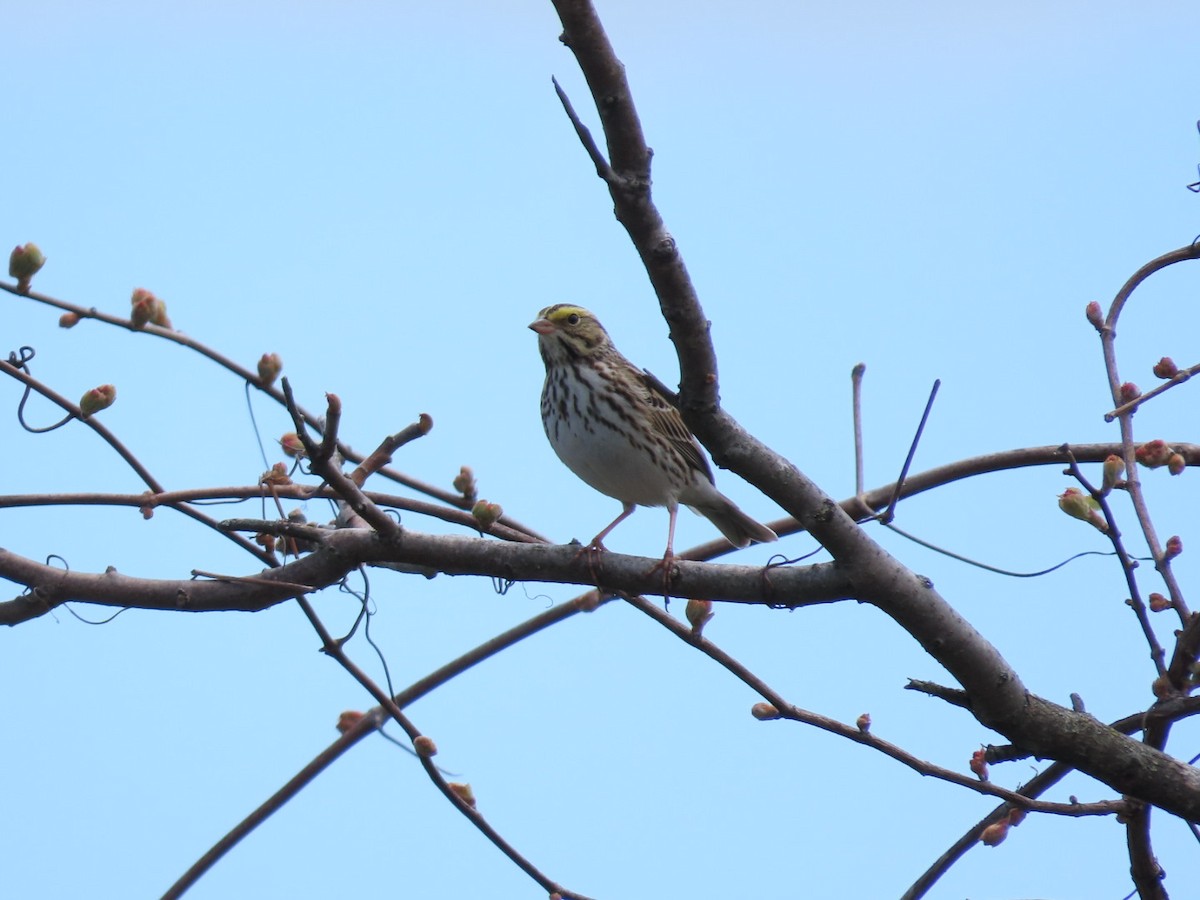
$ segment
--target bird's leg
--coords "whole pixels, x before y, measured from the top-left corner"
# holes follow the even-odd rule
[[[632,514],[636,508],[636,505],[632,503],[625,503],[621,514],[592,539],[592,540],[580,553],[588,550],[599,551],[605,551],[606,549],[603,544],[603,539],[609,535],[615,528],[619,524]]]
[[[677,512],[678,508],[677,504],[671,504],[668,508],[669,518],[668,542],[663,558],[652,567],[647,574],[652,574],[659,569],[663,569],[663,586],[664,602],[669,605],[670,598],[669,593],[670,582],[674,560],[673,543]]]

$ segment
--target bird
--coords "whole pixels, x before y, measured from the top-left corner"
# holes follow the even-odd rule
[[[604,550],[603,540],[638,507],[665,507],[669,515],[668,541],[662,565],[672,560],[677,510],[681,503],[708,519],[730,543],[739,548],[778,539],[774,531],[747,515],[717,489],[710,467],[699,444],[668,397],[644,373],[619,352],[595,314],[580,306],[561,302],[542,309],[528,327],[538,334],[539,351],[547,370],[541,397],[541,413],[546,436],[559,459],[577,476],[594,489],[623,503],[622,512],[591,541],[587,549]]]

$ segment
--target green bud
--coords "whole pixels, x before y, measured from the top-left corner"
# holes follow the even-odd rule
[[[23,294],[28,293],[32,277],[45,265],[45,257],[35,243],[31,242],[15,247],[10,255],[9,270],[9,276],[17,279],[19,292]]]
[[[87,419],[92,415],[112,405],[115,400],[116,394],[115,387],[109,383],[92,389],[85,393],[81,399],[79,405],[83,419]]]

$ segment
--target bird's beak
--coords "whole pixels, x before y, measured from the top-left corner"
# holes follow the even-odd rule
[[[531,323],[528,327],[539,334],[544,335],[548,334],[555,330],[555,326],[547,319],[543,317],[538,319]]]

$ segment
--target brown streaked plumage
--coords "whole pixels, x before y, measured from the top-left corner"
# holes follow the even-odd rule
[[[563,463],[588,485],[622,502],[624,511],[592,540],[590,547],[603,549],[603,539],[639,505],[668,508],[669,530],[665,559],[672,557],[676,514],[680,502],[710,520],[735,547],[776,540],[776,534],[741,511],[735,504],[718,491],[703,451],[670,401],[616,349],[602,325],[589,310],[570,304],[557,304],[543,309],[529,327],[536,332],[546,374],[541,401],[543,423],[550,443]]]

